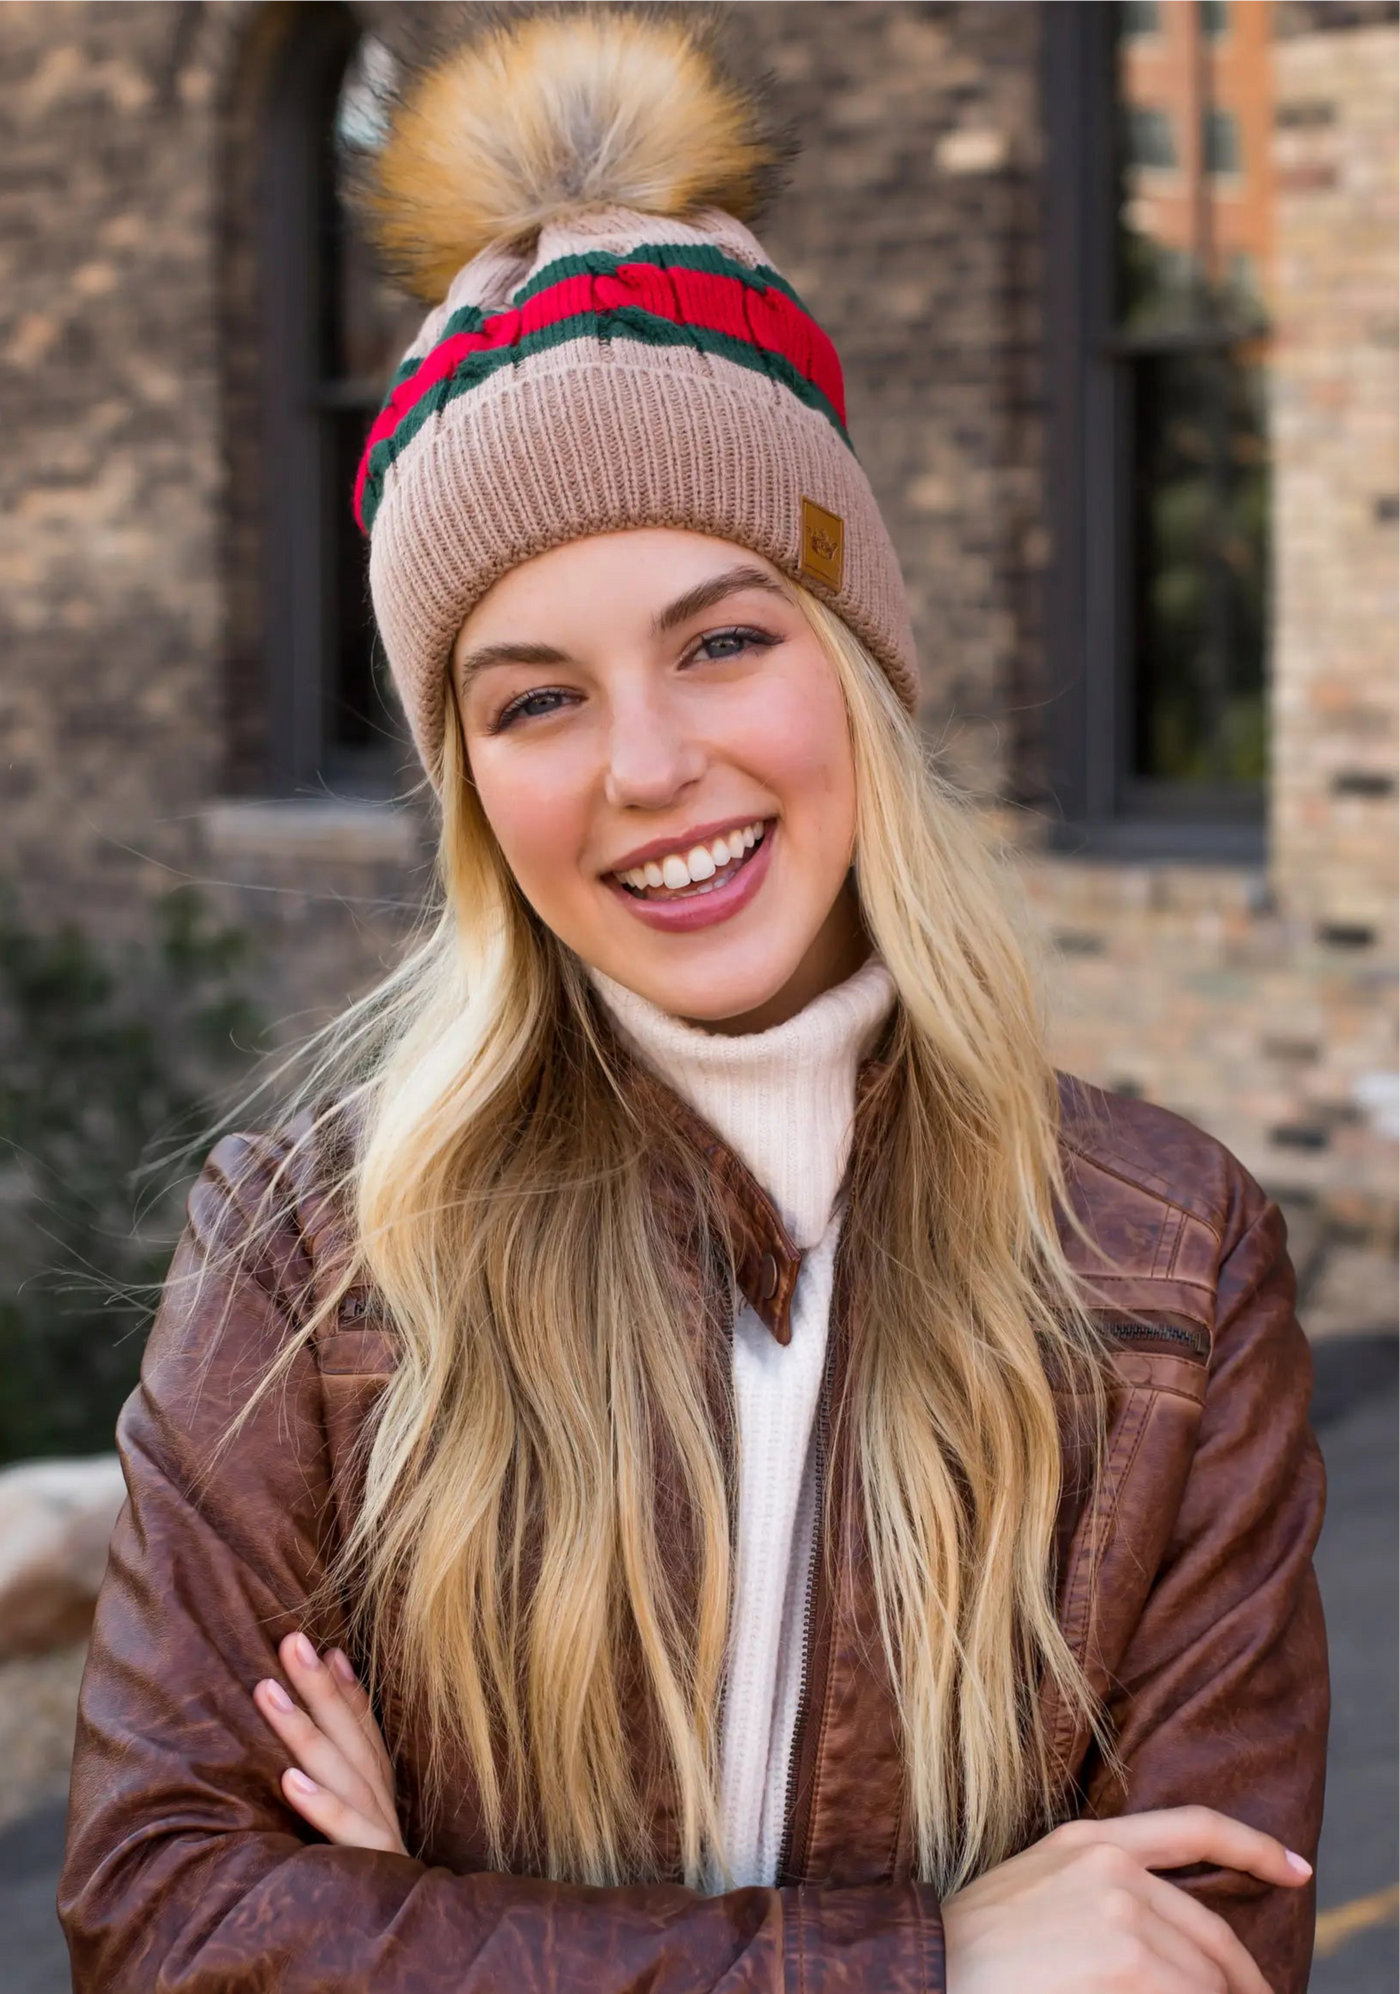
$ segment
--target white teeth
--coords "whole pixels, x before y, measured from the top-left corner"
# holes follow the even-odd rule
[[[637,890],[664,888],[676,893],[692,886],[696,892],[706,892],[723,883],[714,877],[718,871],[740,859],[760,841],[763,833],[763,824],[761,820],[714,838],[708,846],[699,843],[683,854],[673,853],[615,875],[625,884]]]
[[[686,859],[674,854],[668,856],[661,862],[662,880],[664,885],[671,890],[677,890],[691,883],[691,876]]]

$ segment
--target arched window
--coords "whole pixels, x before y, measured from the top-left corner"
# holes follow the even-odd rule
[[[264,421],[263,647],[269,708],[269,784],[277,793],[376,797],[395,791],[409,757],[370,608],[365,544],[352,514],[352,492],[361,446],[393,371],[421,318],[421,310],[382,282],[338,195],[339,142],[372,143],[380,118],[380,93],[392,70],[393,56],[340,4],[298,5],[280,48],[267,104],[260,190]]]

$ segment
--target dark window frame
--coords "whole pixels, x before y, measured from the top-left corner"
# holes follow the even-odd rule
[[[336,272],[326,246],[335,238],[327,205],[337,199],[327,145],[346,70],[365,29],[344,4],[300,4],[282,40],[265,102],[258,208],[258,260],[263,319],[262,645],[268,718],[267,787],[278,796],[316,793],[384,800],[399,793],[405,752],[385,711],[386,738],[362,749],[335,742],[330,719],[345,617],[355,612],[344,586],[343,535],[356,529],[336,436],[336,412],[353,409],[368,423],[380,404],[378,383],[327,380],[324,365],[326,315],[338,309]],[[369,615],[367,560],[361,602]]]
[[[1054,545],[1046,592],[1048,691],[1046,726],[1051,849],[1094,855],[1260,864],[1266,855],[1267,798],[1264,785],[1189,785],[1130,773],[1132,713],[1131,369],[1124,364],[1136,350],[1163,350],[1161,333],[1146,340],[1112,329],[1115,106],[1112,10],[1098,0],[1062,0],[1043,9],[1046,137],[1046,362],[1048,378],[1047,509]],[[1234,344],[1238,334],[1221,332],[1220,345]]]

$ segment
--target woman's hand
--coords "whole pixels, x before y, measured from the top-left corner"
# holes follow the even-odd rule
[[[254,1692],[255,1705],[296,1762],[281,1777],[285,1800],[313,1827],[335,1845],[406,1853],[397,1818],[392,1765],[369,1700],[344,1653],[337,1647],[323,1661],[306,1635],[293,1632],[282,1641],[277,1652],[290,1684],[306,1708],[299,1708],[281,1684],[271,1678],[258,1683]]]
[[[1206,1807],[1182,1807],[1066,1824],[957,1892],[943,1906],[948,1994],[1187,1994],[1271,1994],[1255,1962],[1223,1919],[1150,1871],[1204,1863],[1243,1871],[1272,1884],[1298,1886],[1312,1873],[1309,1865],[1272,1837]]]

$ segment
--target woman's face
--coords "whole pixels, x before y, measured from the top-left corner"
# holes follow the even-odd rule
[[[647,527],[575,540],[517,566],[496,583],[468,617],[455,642],[450,670],[471,772],[482,807],[521,890],[540,918],[585,961],[673,1015],[718,1028],[749,1030],[780,1022],[857,967],[867,952],[850,875],[855,827],[854,768],[843,697],[827,654],[774,567],[747,549],[690,531]]]

